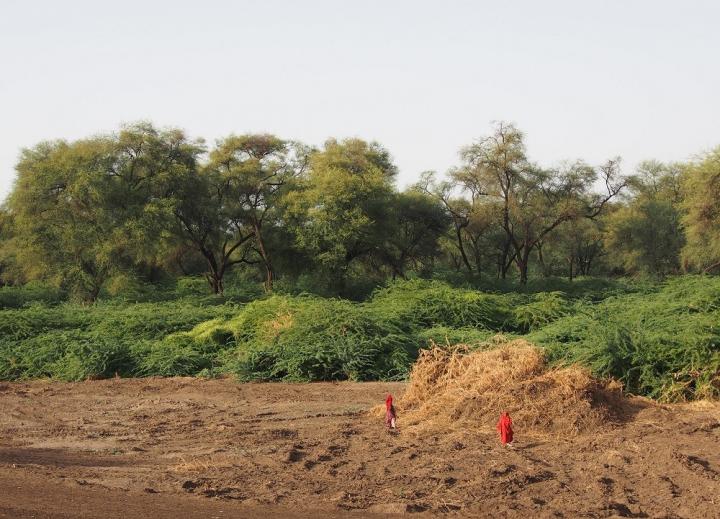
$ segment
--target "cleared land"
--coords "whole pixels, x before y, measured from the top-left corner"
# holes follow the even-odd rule
[[[44,382],[0,384],[0,517],[39,518],[291,517],[354,517],[393,512],[505,517],[720,517],[720,404],[701,403],[660,406],[638,398],[625,402],[622,422],[565,439],[548,435],[528,435],[518,426],[516,450],[500,448],[490,422],[436,432],[405,426],[396,434],[388,433],[375,413],[366,411],[384,400],[386,392],[403,393],[404,383],[239,384],[231,380],[175,379],[115,379],[77,383]]]

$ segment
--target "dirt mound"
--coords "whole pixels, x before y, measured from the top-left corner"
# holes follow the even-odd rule
[[[522,339],[509,341],[499,336],[492,339],[488,349],[471,349],[462,345],[449,348],[434,347],[421,353],[412,370],[407,390],[398,405],[403,423],[411,427],[434,428],[453,428],[457,427],[492,428],[502,411],[508,411],[513,419],[516,429],[525,433],[553,433],[574,434],[591,431],[615,421],[620,414],[621,398],[619,385],[603,383],[593,378],[587,370],[578,366],[559,368],[548,368],[542,349]]]

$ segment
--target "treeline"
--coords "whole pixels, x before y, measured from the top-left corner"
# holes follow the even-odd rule
[[[21,152],[14,188],[0,211],[0,278],[4,284],[21,285],[33,280],[44,280],[86,301],[95,301],[103,290],[113,293],[132,283],[153,283],[188,275],[204,275],[212,293],[223,294],[225,277],[231,271],[262,282],[269,293],[279,283],[294,290],[358,298],[389,278],[434,277],[472,281],[484,278],[513,278],[525,284],[530,276],[637,275],[661,276],[686,271],[712,271],[720,266],[720,148],[683,164],[642,163],[633,175],[621,176],[619,158],[594,167],[578,160],[543,169],[528,158],[520,130],[500,122],[489,135],[460,150],[461,163],[441,178],[426,172],[418,183],[401,192],[396,187],[397,170],[387,149],[358,139],[329,140],[319,149],[269,135],[232,135],[208,146],[176,129],[161,130],[146,122],[122,128],[118,133],[79,140],[44,142]]]

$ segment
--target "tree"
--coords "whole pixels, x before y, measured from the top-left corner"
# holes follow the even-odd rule
[[[449,180],[437,182],[435,172],[429,171],[422,174],[420,182],[414,187],[439,201],[446,213],[449,220],[452,224],[452,233],[459,257],[469,274],[473,275],[473,268],[470,262],[465,241],[466,230],[471,223],[471,214],[475,198],[470,202],[457,194],[456,185]]]
[[[107,279],[124,271],[131,270],[139,263],[157,256],[161,229],[165,224],[167,181],[181,171],[193,170],[195,158],[200,149],[196,143],[190,143],[179,130],[158,131],[146,122],[124,128],[120,134],[95,137],[70,143],[63,141],[47,142],[23,151],[17,167],[18,176],[15,187],[9,198],[8,207],[13,216],[16,230],[13,247],[17,264],[27,278],[49,278],[61,285],[67,285],[86,301],[94,302]]]
[[[174,201],[173,211],[177,221],[174,235],[188,247],[198,252],[205,260],[207,267],[206,278],[213,293],[221,295],[224,291],[224,276],[233,265],[247,261],[249,250],[246,246],[255,235],[245,226],[244,213],[236,187],[213,168],[203,167],[195,174],[183,175],[172,193]]]
[[[720,146],[687,166],[682,185],[684,196],[682,207],[685,212],[683,222],[688,240],[682,251],[683,261],[688,268],[696,268],[706,272],[716,271],[720,266]]]
[[[391,161],[389,153],[376,143],[370,143],[357,139],[349,139],[342,141],[330,140],[326,142],[323,150],[311,153],[308,172],[299,184],[299,189],[289,194],[287,202],[287,214],[295,233],[297,246],[315,259],[318,266],[342,285],[352,263],[378,253],[392,228],[390,207],[394,196],[394,181],[397,170]]]
[[[202,140],[191,140],[179,129],[158,130],[151,123],[141,122],[123,127],[118,135],[113,137],[115,161],[108,174],[114,179],[117,186],[110,201],[112,207],[121,207],[125,211],[124,224],[117,240],[126,240],[135,265],[139,267],[146,267],[151,272],[167,264],[170,252],[168,246],[172,228],[173,210],[177,202],[173,194],[182,178],[197,175],[199,159],[206,151]]]
[[[267,230],[281,224],[277,212],[280,202],[290,183],[302,173],[305,167],[307,154],[302,148],[270,135],[248,135],[236,136],[232,135],[220,141],[210,155],[209,169],[213,170],[227,187],[228,195],[233,200],[226,200],[226,204],[237,204],[232,218],[246,227],[245,236],[251,236],[254,243],[252,249],[263,265],[265,272],[265,287],[267,291],[272,291],[274,274],[272,255],[266,236]],[[246,258],[247,263],[252,261]]]
[[[16,229],[14,246],[18,265],[28,279],[49,278],[61,285],[68,285],[85,300],[94,301],[107,278],[121,265],[125,255],[122,245],[115,242],[112,237],[121,219],[108,208],[112,181],[107,174],[114,162],[112,141],[106,138],[95,138],[70,144],[62,141],[42,143],[31,149],[23,150],[20,161],[16,167],[18,175],[15,187],[8,200],[8,206],[14,218]]]
[[[13,226],[12,215],[4,206],[0,205],[0,286],[9,282],[18,276],[12,276],[10,272],[12,267],[15,263],[14,258],[14,253],[12,248],[13,232],[12,228]]]
[[[418,190],[412,189],[395,195],[387,223],[391,230],[386,237],[386,241],[381,251],[382,258],[386,264],[390,266],[393,279],[397,277],[406,278],[406,270],[411,269],[418,271],[427,270],[433,261],[439,254],[439,239],[447,230],[449,221],[443,207],[433,198]]]
[[[652,161],[641,163],[636,174],[628,180],[629,193],[623,205],[609,215],[604,240],[612,263],[629,273],[638,274],[664,275],[677,272],[680,266],[680,252],[684,243],[680,209],[680,168],[674,164],[668,166]]]
[[[499,122],[493,134],[462,150],[463,166],[454,173],[454,177],[473,193],[497,201],[500,208],[500,225],[506,235],[500,260],[503,267],[501,274],[504,278],[508,266],[514,261],[517,266],[521,283],[527,283],[530,254],[546,236],[564,222],[583,217],[592,218],[598,216],[607,202],[619,193],[624,186],[624,181],[618,178],[618,160],[609,161],[597,171],[581,162],[566,164],[559,168],[546,170],[531,164],[526,157],[523,134],[512,125]],[[607,192],[603,195],[592,194],[590,189],[600,174],[603,179]]]
[[[543,275],[548,276],[556,274],[566,275],[571,282],[576,275],[590,275],[591,269],[597,265],[598,261],[605,253],[603,245],[603,218],[577,218],[569,221],[561,225],[537,244],[536,248],[539,262],[543,271]]]

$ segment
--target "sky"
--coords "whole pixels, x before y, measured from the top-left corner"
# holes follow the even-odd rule
[[[266,132],[320,146],[329,137],[358,137],[379,142],[390,151],[400,171],[400,187],[413,183],[424,170],[444,171],[458,163],[458,149],[491,132],[493,120],[513,122],[525,133],[529,157],[544,166],[581,158],[593,165],[621,155],[626,174],[641,160],[688,160],[720,143],[720,2],[689,0],[545,1],[304,0],[168,1],[0,0],[0,201],[11,191],[19,151],[46,139],[74,139],[117,130],[122,124],[147,119],[162,127],[179,127],[210,142],[231,133]]]

